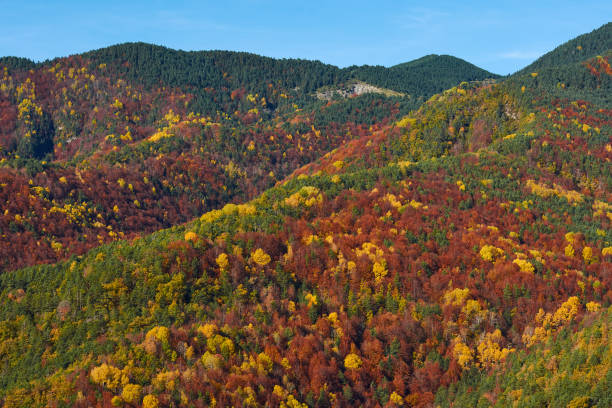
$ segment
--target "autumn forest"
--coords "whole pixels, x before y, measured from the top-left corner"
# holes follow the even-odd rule
[[[0,57],[0,406],[5,407],[442,407],[612,407],[612,22],[557,47],[517,73],[502,77],[453,56],[433,55],[390,67],[364,65],[342,68],[310,60],[269,58],[242,52],[216,51],[184,52],[145,43],[128,43],[42,62],[13,57]]]

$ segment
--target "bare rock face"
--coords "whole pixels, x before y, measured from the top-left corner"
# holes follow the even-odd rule
[[[381,88],[375,86],[361,81],[355,81],[341,88],[335,88],[316,91],[316,97],[321,100],[331,100],[334,96],[338,95],[343,98],[347,98],[353,96],[357,96],[368,93],[374,93],[383,94],[387,96],[404,96],[406,95],[389,89]]]
[[[366,83],[356,83],[353,87],[353,92],[354,94],[359,95],[367,93],[383,93],[386,91],[382,89]]]

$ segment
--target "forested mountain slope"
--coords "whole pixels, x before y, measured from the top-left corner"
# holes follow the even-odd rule
[[[543,339],[539,342],[530,346],[526,352],[514,353],[506,365],[495,372],[483,372],[473,370],[465,375],[460,382],[440,390],[436,399],[441,407],[488,406],[502,407],[523,406],[612,407],[612,397],[609,391],[612,387],[612,327],[612,312],[609,308],[598,311],[595,303],[591,305],[580,325],[575,324]]]
[[[493,79],[499,77],[461,59],[445,55],[432,55],[388,68],[380,66],[354,66],[342,69],[316,61],[285,59],[279,60],[246,53],[222,51],[189,52],[177,51],[157,46],[138,43],[118,45],[83,55],[98,63],[121,64],[116,68],[127,78],[150,85],[155,85],[161,82],[172,86],[192,88],[235,89],[243,87],[250,92],[266,96],[272,83],[273,89],[294,90],[305,97],[324,86],[340,85],[351,79],[358,79],[367,83],[410,95],[415,99],[426,98],[463,81]],[[196,105],[195,110],[205,113],[209,107]]]
[[[390,96],[371,94],[320,102],[314,92],[322,86],[335,87],[353,79],[348,71],[314,61],[273,59],[250,54],[224,51],[186,52],[140,43],[115,46],[83,54],[37,64],[18,58],[0,58],[0,202],[4,203],[0,217],[0,270],[59,260],[105,242],[146,233],[186,221],[203,212],[232,201],[239,202],[250,199],[300,167],[345,142],[387,125],[417,106],[433,90],[415,88],[416,95]],[[472,78],[471,69],[456,72],[436,71],[429,80],[443,84]],[[425,72],[415,72],[416,79]]]
[[[612,89],[612,70],[610,66],[611,50],[601,55],[584,61],[513,76],[498,84],[483,82],[463,83],[432,97],[417,110],[393,124],[362,138],[351,141],[298,170],[294,174],[314,174],[320,171],[334,173],[356,168],[377,166],[392,161],[418,161],[424,158],[438,157],[461,152],[475,152],[517,135],[520,129],[533,129],[548,135],[558,133],[563,129],[567,129],[566,140],[559,142],[560,149],[565,150],[564,155],[576,156],[568,163],[559,163],[558,166],[575,167],[590,166],[589,162],[593,159],[599,160],[598,170],[583,169],[574,173],[582,175],[595,171],[604,178],[606,184],[610,187],[608,153],[604,147],[608,141],[609,133],[601,131],[601,126],[610,122],[610,112]],[[581,130],[577,139],[571,138],[573,130]],[[547,113],[541,120],[536,120],[536,113]],[[593,151],[587,153],[584,143]],[[579,180],[574,175],[574,184]]]
[[[415,112],[388,114],[380,124],[357,127],[364,132],[286,177],[273,179],[274,185],[244,204],[227,204],[186,223],[148,235],[118,240],[55,264],[33,266],[0,274],[0,397],[5,406],[148,406],[271,406],[294,407],[363,406],[458,407],[471,406],[609,406],[610,358],[609,333],[612,287],[612,108],[600,91],[610,84],[609,52],[597,57],[552,68],[567,72],[567,86],[553,84],[537,70],[499,83],[481,82],[464,83],[433,96]],[[307,123],[315,139],[319,112],[343,106],[333,101],[315,112],[295,111],[256,143],[244,142],[247,155],[289,125]],[[120,163],[123,146],[91,155]],[[167,115],[164,126],[187,132],[191,124]],[[266,126],[259,119],[244,126]],[[155,136],[152,143],[176,138]],[[147,157],[150,145],[136,151]]]
[[[608,23],[591,32],[581,35],[557,47],[553,50],[545,54],[534,62],[526,67],[518,71],[515,75],[529,73],[546,68],[557,67],[578,63],[605,53],[612,49],[612,23]]]
[[[461,59],[447,55],[428,55],[416,60],[396,65],[388,68],[379,66],[371,66],[351,67],[347,68],[351,75],[368,83],[426,99],[432,95],[443,91],[465,81],[481,81],[487,79],[500,78]]]

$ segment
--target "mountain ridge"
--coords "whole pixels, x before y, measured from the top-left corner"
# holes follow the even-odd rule
[[[0,63],[7,64],[7,60],[33,67],[43,65],[51,64],[55,61],[72,57],[85,56],[85,57],[99,54],[112,53],[117,49],[122,48],[135,48],[165,50],[177,54],[184,54],[195,55],[200,54],[223,55],[230,55],[234,54],[239,56],[254,57],[272,61],[307,62],[333,67],[339,70],[352,70],[356,68],[367,67],[378,67],[387,69],[398,68],[410,65],[416,65],[429,60],[442,58],[446,59],[449,58],[456,61],[467,62],[464,59],[447,54],[429,54],[404,62],[398,63],[392,66],[374,65],[352,65],[344,67],[340,67],[329,63],[322,62],[321,60],[295,57],[282,58],[272,57],[246,51],[236,51],[219,49],[199,50],[184,50],[156,44],[139,41],[133,42],[123,42],[91,50],[62,57],[56,57],[42,61],[34,61],[26,57],[4,56],[0,56]],[[486,71],[494,77],[500,77],[500,75]],[[471,64],[484,71],[483,69]]]

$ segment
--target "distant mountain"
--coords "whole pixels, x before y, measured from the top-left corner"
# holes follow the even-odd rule
[[[347,68],[351,75],[368,83],[412,95],[416,97],[422,96],[427,97],[456,85],[464,81],[476,81],[499,78],[499,75],[493,74],[459,58],[447,55],[438,55],[432,54],[412,61],[396,65],[389,68],[378,66],[371,66],[351,67]]]
[[[581,35],[559,46],[539,58],[531,64],[515,73],[514,76],[541,70],[545,68],[556,67],[582,62],[598,55],[602,55],[612,48],[612,21],[591,32]]]

